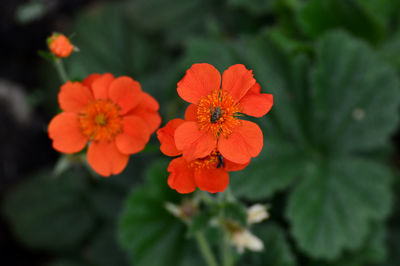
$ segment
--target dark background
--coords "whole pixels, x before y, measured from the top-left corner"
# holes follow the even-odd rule
[[[52,166],[59,155],[51,148],[51,142],[45,133],[47,123],[51,117],[40,108],[33,110],[29,110],[29,117],[21,121],[17,121],[18,112],[23,112],[18,105],[18,96],[22,95],[24,99],[40,87],[40,66],[44,60],[38,55],[38,51],[47,49],[45,40],[55,30],[62,32],[70,27],[72,20],[81,9],[88,5],[99,1],[85,0],[73,0],[63,1],[57,0],[45,1],[49,8],[44,14],[33,21],[28,23],[21,23],[17,21],[15,15],[17,8],[30,1],[14,0],[2,0],[0,12],[0,34],[1,38],[0,69],[0,79],[3,86],[18,90],[17,100],[10,99],[12,93],[0,96],[0,122],[1,126],[0,133],[0,204],[7,191],[11,190],[26,178],[27,174],[46,166]],[[0,215],[0,243],[1,265],[42,265],[49,260],[48,255],[25,248],[13,237],[7,224]]]
[[[363,245],[354,249],[339,247],[341,253],[332,259],[299,247],[300,238],[291,231],[294,222],[285,212],[296,187],[301,181],[300,177],[288,185],[283,183],[288,169],[310,155],[311,168],[318,169],[330,154],[324,148],[329,145],[318,139],[321,128],[310,133],[310,149],[288,162],[280,161],[279,152],[297,144],[295,128],[285,111],[296,105],[299,97],[294,89],[298,83],[291,81],[290,65],[283,59],[305,56],[314,67],[319,58],[316,46],[324,35],[340,30],[371,49],[366,52],[389,64],[391,73],[400,77],[400,1],[369,0],[364,7],[359,0],[330,1],[276,0],[260,0],[248,1],[234,0],[176,1],[156,0],[146,1],[46,0],[36,1],[45,9],[32,17],[22,14],[24,9],[35,1],[1,0],[0,16],[0,204],[2,211],[0,217],[0,265],[11,266],[39,265],[54,266],[128,266],[127,254],[116,244],[117,220],[126,197],[132,187],[142,187],[147,164],[164,158],[158,150],[158,142],[154,136],[145,152],[134,156],[123,175],[104,180],[94,177],[80,164],[71,167],[74,175],[85,181],[81,184],[66,174],[66,185],[59,180],[49,185],[47,177],[62,156],[53,150],[46,131],[48,122],[59,111],[56,100],[60,82],[52,64],[38,55],[39,50],[46,51],[46,38],[54,31],[70,34],[77,33],[72,42],[76,41],[81,51],[64,60],[71,78],[79,80],[91,73],[111,72],[116,75],[129,75],[141,82],[142,86],[160,102],[163,125],[170,119],[182,116],[186,104],[176,95],[176,83],[193,62],[205,61],[213,64],[221,71],[234,63],[252,62],[256,78],[262,85],[264,92],[274,93],[276,103],[271,113],[259,122],[268,140],[259,159],[240,176],[233,176],[232,180],[248,180],[250,184],[233,182],[232,189],[249,204],[256,202],[268,202],[273,205],[271,219],[283,233],[276,243],[285,242],[284,249],[276,252],[284,258],[294,257],[299,266],[342,266],[399,265],[400,244],[399,180],[400,150],[399,111],[388,115],[387,122],[392,129],[377,136],[386,140],[385,145],[353,152],[348,156],[358,156],[389,168],[391,182],[383,196],[378,189],[374,196],[389,197],[389,213],[368,223],[378,224],[380,234],[364,238]],[[40,227],[25,225],[19,227],[26,217],[37,217],[35,213],[53,208],[51,193],[64,186],[66,195],[76,203],[64,203],[74,215],[78,213],[76,220],[84,219],[85,210],[96,218],[88,218],[87,232],[71,246],[35,242],[35,229],[58,233],[63,230],[72,235],[79,229],[75,223],[61,224],[59,229],[49,228],[60,213],[45,217],[48,223]],[[269,259],[265,262],[257,259],[245,265],[294,265]],[[303,105],[296,114],[308,126],[313,126],[314,120],[309,121]],[[287,83],[292,85],[287,102],[283,102],[283,88],[278,86]],[[346,221],[362,212],[364,205],[342,218]],[[393,89],[383,84],[368,96],[373,98],[385,89]],[[380,126],[380,121],[373,121],[365,131],[372,132]],[[287,144],[274,151],[274,137]],[[319,105],[311,97],[305,106],[313,108]],[[283,126],[276,134],[270,126],[281,122]],[[334,110],[326,120],[333,121],[338,115]],[[302,76],[305,80],[311,75],[305,66]],[[16,228],[26,229],[26,238],[21,236]],[[260,187],[268,192],[254,191],[254,197],[248,192]],[[29,214],[30,203],[27,199],[41,199],[32,203],[33,209]],[[288,246],[293,255],[282,255]],[[376,113],[382,112],[386,103],[381,103],[382,108],[377,108]],[[159,176],[165,180],[165,166]],[[119,7],[120,1],[127,5],[126,9]],[[400,97],[393,95],[393,101],[400,101]],[[374,183],[378,188],[381,182],[378,178]],[[306,195],[319,194],[315,189]],[[340,54],[334,54],[331,59],[339,58]],[[264,171],[271,175],[263,178]],[[44,233],[43,238],[53,239]],[[352,136],[355,143],[359,136]],[[61,199],[61,211],[65,209]],[[44,201],[39,197],[43,191]],[[353,174],[356,181],[358,172]],[[319,3],[329,3],[328,7]]]

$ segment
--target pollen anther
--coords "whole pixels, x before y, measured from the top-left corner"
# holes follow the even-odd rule
[[[208,95],[204,96],[199,102],[197,106],[197,120],[200,126],[200,130],[210,131],[217,139],[220,136],[226,137],[230,135],[233,129],[240,125],[240,121],[237,117],[237,113],[241,112],[239,105],[234,101],[231,95],[227,92],[218,89],[214,91]]]
[[[93,141],[112,141],[122,130],[122,119],[119,114],[120,108],[110,100],[103,100],[99,100],[93,101],[88,104],[85,110],[80,113],[79,116],[80,127],[83,134]]]
[[[215,151],[213,151],[210,155],[204,158],[197,159],[189,163],[189,167],[191,168],[200,169],[208,169],[224,167],[224,165],[220,165],[220,157],[222,157],[219,152]]]

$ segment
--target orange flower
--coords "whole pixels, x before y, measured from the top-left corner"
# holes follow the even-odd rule
[[[217,150],[213,150],[211,153],[203,158],[196,159],[192,161],[188,161],[182,156],[174,159],[169,163],[168,171],[170,174],[168,180],[168,185],[173,189],[180,193],[192,193],[197,187],[201,190],[207,191],[211,193],[221,192],[225,190],[229,183],[229,171],[237,171],[242,169],[248,165],[248,162],[244,164],[238,164],[225,159],[221,155]],[[183,153],[176,148],[174,137],[176,129],[186,122],[181,119],[173,119],[164,127],[157,131],[157,136],[161,143],[161,151],[168,156],[177,156]]]
[[[159,106],[157,101],[150,95],[142,91],[140,84],[129,77],[124,76],[116,78],[108,73],[103,75],[93,73],[81,82],[68,82],[63,85],[58,95],[59,104],[63,112],[55,116],[49,124],[48,133],[53,142],[53,147],[58,151],[69,154],[79,152],[89,143],[87,154],[87,159],[92,168],[100,175],[106,176],[119,174],[126,166],[130,155],[143,150],[151,135],[159,126],[161,122],[161,118],[158,113]]]
[[[48,45],[50,50],[55,56],[64,58],[69,56],[75,48],[71,43],[69,39],[64,35],[62,34],[56,33],[49,37],[48,40]]]
[[[185,159],[190,161],[210,155],[216,148],[225,159],[240,164],[247,164],[252,157],[256,157],[261,151],[263,144],[263,135],[258,125],[252,122],[239,119],[243,114],[256,117],[260,117],[266,114],[273,107],[273,94],[262,94],[260,86],[253,77],[252,72],[240,64],[230,66],[223,74],[221,87],[221,76],[218,70],[210,64],[203,63],[193,65],[186,73],[184,77],[178,84],[177,91],[181,98],[190,103],[185,114],[186,121],[177,128],[174,137],[177,149],[182,151]]]

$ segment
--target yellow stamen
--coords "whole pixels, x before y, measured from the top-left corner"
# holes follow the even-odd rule
[[[82,133],[86,136],[93,141],[112,141],[116,135],[120,134],[122,130],[122,119],[119,114],[120,108],[115,104],[109,100],[97,100],[89,103],[84,111],[80,113],[79,118]]]
[[[204,158],[197,159],[189,163],[189,167],[197,169],[201,169],[205,168],[206,169],[217,168],[217,167],[219,163],[219,157],[218,159],[219,151],[218,153],[215,149],[210,155]]]
[[[233,129],[241,124],[240,120],[237,117],[241,110],[239,106],[233,99],[231,95],[227,92],[218,89],[214,91],[208,95],[204,96],[199,102],[197,106],[197,121],[200,126],[200,130],[205,130],[210,132],[217,138],[221,135],[225,137],[229,136],[232,132]]]

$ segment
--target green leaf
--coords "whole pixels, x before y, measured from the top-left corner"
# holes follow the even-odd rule
[[[273,93],[276,100],[271,113],[267,115],[267,122],[260,123],[267,137],[262,152],[246,169],[237,173],[232,173],[231,186],[235,194],[254,200],[259,200],[270,196],[294,183],[298,177],[304,178],[290,197],[288,214],[293,227],[292,231],[299,246],[311,256],[319,258],[336,258],[344,249],[357,249],[368,233],[370,221],[383,216],[388,211],[391,195],[387,182],[380,180],[391,174],[372,166],[370,173],[366,172],[369,182],[381,182],[375,187],[370,187],[365,191],[358,169],[358,164],[367,164],[363,160],[343,154],[338,158],[350,158],[355,164],[343,162],[343,172],[336,159],[330,160],[335,155],[381,147],[385,144],[398,121],[397,109],[399,105],[398,80],[393,70],[378,60],[374,52],[367,45],[339,31],[325,36],[318,44],[314,72],[310,71],[310,61],[304,56],[289,58],[270,42],[268,36],[262,35],[252,39],[244,39],[247,49],[242,51],[254,72],[256,79],[262,84],[273,84],[273,88],[266,91]],[[353,195],[340,196],[352,185]],[[353,201],[347,204],[341,201],[344,199]],[[310,91],[310,83],[308,79],[310,73],[312,82]],[[378,203],[372,200],[381,198]],[[322,204],[330,207],[317,207]],[[338,208],[343,206],[350,209]],[[356,225],[351,224],[352,219]]]
[[[385,1],[379,0],[358,0],[358,3],[364,7],[366,11],[368,11],[370,15],[372,15],[376,17],[382,25],[386,26],[390,26],[389,25],[393,16],[397,15],[400,7],[400,1],[398,0],[383,0]]]
[[[107,266],[114,265],[123,266],[128,265],[127,261],[127,256],[123,253],[121,249],[118,245],[116,239],[116,228],[113,226],[107,226],[109,227],[102,228],[102,230],[96,234],[89,247],[85,250],[85,254],[87,258],[91,265],[102,266]]]
[[[52,62],[57,58],[51,53],[47,51],[45,51],[39,50],[38,53],[38,55],[44,59],[49,61]]]
[[[386,258],[386,247],[385,243],[386,237],[385,224],[381,222],[379,223],[373,224],[372,229],[362,246],[362,247],[354,252],[347,252],[343,257],[336,261],[328,264],[328,266],[360,266],[369,265],[372,263],[376,264],[380,264],[384,262]],[[319,262],[314,265],[321,265]]]
[[[278,46],[276,41],[271,41],[269,34],[264,33],[254,38],[245,38],[235,48],[245,60],[247,66],[254,70],[256,80],[260,83],[263,92],[274,94],[274,106],[264,119],[257,120],[266,136],[263,149],[260,155],[252,160],[250,164],[245,170],[232,173],[231,183],[233,191],[240,196],[255,200],[259,200],[272,196],[275,192],[287,188],[296,178],[300,176],[306,166],[306,157],[304,153],[304,145],[309,149],[306,137],[306,127],[310,122],[307,118],[311,111],[309,89],[309,83],[307,78],[310,67],[310,62],[306,56],[301,55],[291,58]],[[248,47],[241,50],[240,47]]]
[[[296,54],[302,52],[310,52],[311,48],[309,43],[294,37],[284,32],[281,28],[277,27],[276,27],[269,29],[268,34],[271,40],[275,43],[288,54]]]
[[[258,16],[270,13],[272,12],[273,2],[276,0],[254,0],[250,1],[242,0],[228,0],[228,5],[235,8],[240,8],[246,11],[255,16]]]
[[[379,52],[383,59],[384,59],[395,67],[398,73],[400,73],[400,30],[398,33],[386,41],[379,50]]]
[[[132,264],[137,266],[146,265],[158,266],[177,265],[203,265],[201,259],[197,259],[197,264],[189,259],[190,255],[191,245],[184,236],[186,229],[183,223],[167,211],[164,206],[166,202],[178,202],[177,193],[167,186],[167,167],[168,163],[165,161],[159,161],[149,166],[149,170],[146,175],[146,183],[141,187],[134,189],[128,197],[119,223],[119,239],[122,246],[131,256]]]
[[[312,38],[318,37],[329,30],[333,29],[344,28],[357,36],[362,37],[374,43],[378,42],[383,38],[385,31],[384,25],[370,11],[365,9],[363,5],[359,3],[363,1],[351,0],[343,0],[339,1],[335,0],[326,0],[322,1],[318,0],[309,0],[300,9],[298,13],[298,21],[305,34]]]
[[[400,230],[397,225],[395,228],[390,228],[389,235],[389,257],[386,263],[382,264],[385,266],[396,266],[400,264]]]
[[[134,29],[128,22],[126,17],[123,14],[123,10],[120,5],[106,5],[102,6],[98,6],[96,10],[84,11],[77,19],[74,24],[73,30],[76,34],[72,41],[81,51],[66,60],[66,66],[69,72],[69,76],[75,79],[83,79],[88,75],[94,73],[102,73],[109,72],[115,75],[132,75],[136,79],[145,72],[154,68],[160,61],[160,49],[156,42],[151,42],[145,37]]]
[[[168,0],[138,0],[129,2],[126,8],[130,18],[134,24],[138,26],[145,31],[153,33],[158,32],[163,32],[168,43],[174,44],[179,43],[186,38],[194,35],[202,31],[212,11],[212,1],[193,0],[189,1],[183,0],[176,0],[172,1]]]
[[[289,199],[286,215],[291,224],[291,231],[299,247],[309,255],[316,258],[336,259],[346,248],[352,250],[359,248],[368,235],[369,224],[373,221],[380,220],[386,216],[390,210],[391,202],[390,183],[391,172],[385,167],[373,161],[349,156],[348,157],[334,158],[316,164],[314,170],[310,170],[302,181],[294,190]]]
[[[381,265],[388,266],[395,266],[400,265],[400,203],[400,176],[398,171],[394,172],[395,177],[393,186],[394,192],[396,196],[394,201],[392,215],[386,225],[388,229],[386,242],[388,247],[388,257],[385,263]]]
[[[306,167],[306,163],[303,159],[303,153],[299,151],[295,144],[275,139],[268,139],[265,143],[262,151],[258,157],[254,158],[246,169],[236,172],[231,172],[230,186],[235,195],[238,196],[253,200],[260,200],[270,197],[278,191],[286,188],[292,184],[296,179],[300,177]]]
[[[206,211],[201,211],[193,217],[189,226],[188,234],[192,236],[193,235],[197,232],[206,229],[208,226],[211,218],[208,212]]]
[[[4,207],[4,212],[8,220],[15,235],[26,245],[32,248],[51,250],[69,249],[78,245],[90,232],[94,223],[94,218],[88,205],[84,199],[87,192],[87,176],[78,170],[73,170],[55,178],[48,172],[43,172],[30,178],[5,198]]]
[[[91,203],[93,208],[97,215],[105,219],[113,220],[117,217],[121,210],[121,206],[123,201],[123,196],[125,193],[119,191],[103,185],[96,188],[91,191],[90,196]]]
[[[395,72],[387,65],[378,60],[374,52],[362,42],[354,39],[342,32],[336,32],[325,35],[318,43],[317,50],[317,64],[312,76],[313,110],[311,133],[313,133],[313,139],[322,151],[333,153],[344,153],[381,147],[387,143],[389,135],[397,128],[398,118],[398,108],[400,101],[400,95],[399,82]]]
[[[272,93],[274,96],[274,106],[264,119],[271,121],[273,125],[270,130],[274,130],[279,136],[300,142],[304,142],[305,137],[296,107],[298,98],[293,97],[293,90],[296,90],[298,84],[293,82],[292,76],[294,72],[294,67],[290,57],[275,43],[271,40],[267,33],[264,32],[254,37],[247,37],[243,39],[235,45],[235,50],[239,55],[246,67],[253,70],[255,79],[260,83],[263,93]]]
[[[242,204],[238,202],[225,202],[222,207],[223,208],[224,218],[226,218],[233,221],[238,223],[242,226],[245,227],[247,223],[247,212],[246,207]]]
[[[234,52],[232,45],[228,42],[220,40],[207,39],[201,38],[190,38],[185,43],[185,55],[183,60],[183,64],[187,70],[193,63],[205,62],[211,64],[217,68],[221,73],[225,70],[230,66],[234,64],[239,63],[237,56]]]
[[[261,252],[247,252],[243,257],[238,265],[245,266],[262,266],[266,265],[281,266],[293,266],[297,264],[295,257],[286,238],[285,234],[282,228],[275,224],[267,223],[269,224],[261,224],[254,227],[253,234],[260,238],[263,242],[264,246],[264,250]]]

